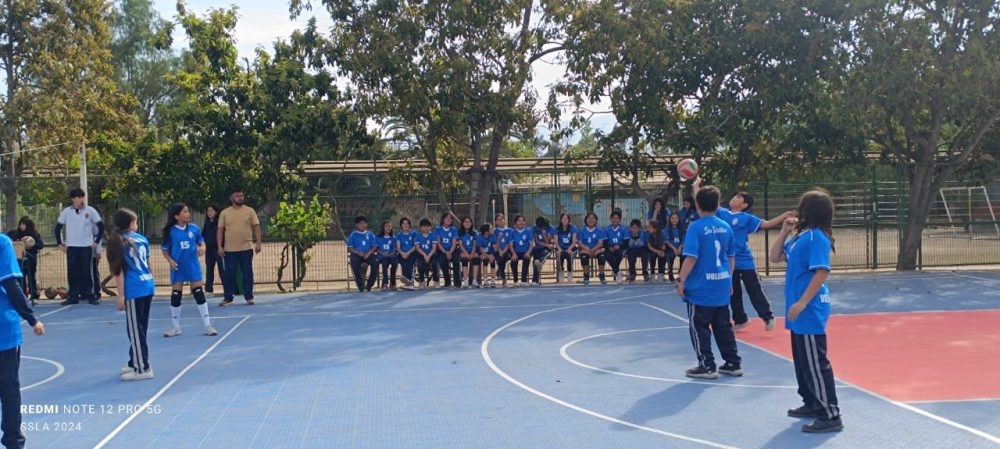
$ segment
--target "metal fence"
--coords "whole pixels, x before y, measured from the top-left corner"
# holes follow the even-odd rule
[[[416,221],[426,216],[436,223],[441,207],[439,194],[390,194],[383,188],[384,174],[374,171],[370,173],[332,174],[318,176],[313,184],[322,201],[332,204],[336,214],[327,239],[310,249],[303,288],[349,288],[351,284],[344,237],[352,231],[354,216],[366,215],[374,230],[382,219],[396,223],[404,216]],[[538,215],[555,222],[561,212],[569,212],[578,227],[587,211],[594,211],[605,225],[613,208],[622,209],[625,224],[635,217],[644,221],[649,205],[645,197],[613,183],[607,173],[565,169],[548,174],[505,172],[491,194],[487,206],[490,219],[498,212],[526,216],[530,225]],[[831,192],[836,204],[835,228],[836,250],[833,260],[835,269],[867,269],[890,268],[896,266],[900,239],[906,218],[907,186],[897,180],[882,180],[872,179],[848,183],[828,183],[820,186]],[[1000,264],[1000,232],[995,201],[1000,201],[999,183],[988,186],[968,186],[952,184],[939,196],[924,234],[919,262],[921,267],[946,267],[964,265]],[[756,198],[752,213],[770,218],[796,206],[799,195],[815,185],[768,182],[758,182],[743,187]],[[283,242],[266,240],[262,253],[254,259],[256,282],[266,288],[274,288]],[[42,288],[65,285],[66,257],[50,246],[40,256],[38,277]],[[53,243],[52,229],[61,204],[22,206],[22,212],[35,218],[46,243]],[[751,235],[750,242],[760,271],[770,274],[783,271],[783,267],[770,264],[766,259],[766,249],[776,236],[776,229]],[[644,190],[666,199],[671,210],[678,207],[680,198],[666,179],[654,177],[641,183]],[[447,206],[461,215],[469,209],[467,192],[456,191],[447,193]],[[143,215],[142,229],[156,243],[158,230],[166,217]],[[167,265],[154,256],[153,270],[158,283],[165,283],[168,278]],[[96,204],[103,214],[111,212],[118,204]],[[259,210],[266,229],[269,207]],[[193,222],[202,223],[203,215],[195,212]],[[106,273],[106,261],[100,260],[101,273]]]

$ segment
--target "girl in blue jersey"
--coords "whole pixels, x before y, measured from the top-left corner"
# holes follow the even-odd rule
[[[797,213],[798,217],[786,217],[779,236],[771,248],[769,256],[773,263],[787,262],[785,282],[786,316],[785,327],[790,330],[794,365],[800,395],[805,405],[788,411],[790,417],[817,418],[814,422],[802,427],[803,432],[814,433],[839,431],[843,429],[835,386],[835,378],[827,353],[826,325],[831,312],[830,290],[825,283],[831,270],[830,254],[834,249],[832,231],[834,204],[828,193],[816,190],[805,193],[800,200]],[[789,239],[793,229],[795,234]]]
[[[444,287],[447,288],[453,285],[457,288],[461,287],[461,264],[457,248],[458,229],[454,226],[455,216],[448,211],[442,215],[438,227],[434,230],[438,239],[438,264],[444,279]]]
[[[433,280],[436,287],[439,286],[438,273],[435,261],[438,248],[437,241],[437,237],[431,230],[432,222],[427,218],[422,218],[419,223],[420,231],[415,237],[417,256],[416,263],[419,274],[419,288],[429,287],[431,279],[431,272],[433,272]]]
[[[531,251],[531,256],[533,261],[532,280],[530,285],[535,286],[540,285],[541,275],[542,269],[552,252],[555,245],[553,239],[555,228],[549,225],[549,221],[544,217],[538,216],[536,220],[535,226],[532,230],[534,237],[534,245]]]
[[[596,260],[600,270],[600,280],[602,284],[606,284],[604,269],[605,257],[605,250],[604,246],[606,238],[605,230],[598,226],[597,214],[590,212],[585,216],[585,226],[579,230],[577,238],[577,245],[583,271],[583,281],[584,285],[589,285],[592,267],[590,265],[590,260]]]
[[[648,222],[647,225],[648,245],[647,243],[648,255],[653,275],[652,279],[654,283],[662,281],[666,263],[667,252],[667,248],[661,223],[655,220]]]
[[[685,230],[682,226],[679,214],[675,213],[671,214],[667,226],[663,232],[663,237],[667,248],[665,260],[669,276],[669,281],[674,283],[674,261],[680,255],[680,263],[683,264],[684,258],[683,253]],[[663,272],[661,265],[660,277],[659,281],[663,281]]]
[[[694,198],[691,196],[687,196],[683,198],[682,207],[678,212],[681,222],[681,227],[686,230],[691,224],[699,218],[699,215],[694,204]]]
[[[529,269],[529,262],[532,249],[534,245],[534,238],[532,230],[527,228],[525,217],[518,214],[515,218],[515,227],[510,233],[513,252],[511,256],[511,266],[514,282],[512,287],[521,287],[522,281],[526,286],[528,281],[527,277]],[[520,278],[518,276],[518,272],[519,262],[521,267]]]
[[[555,237],[556,242],[555,249],[557,257],[557,283],[561,281],[569,283],[573,282],[573,260],[576,254],[577,228],[571,224],[571,218],[570,214],[563,212],[560,216],[559,223],[555,231]]]
[[[154,279],[149,266],[149,242],[145,237],[137,232],[137,215],[129,209],[120,209],[113,215],[112,222],[114,227],[108,240],[107,256],[111,273],[114,277],[117,293],[117,309],[126,311],[126,328],[130,343],[128,365],[120,371],[121,379],[125,381],[151,379],[154,375],[148,360],[147,336],[150,307],[155,290]]]
[[[628,282],[631,283],[636,280],[637,272],[636,266],[638,261],[641,261],[642,265],[644,281],[649,282],[648,257],[648,234],[642,229],[642,225],[640,219],[633,219],[630,224],[630,231],[626,242],[629,274]]]
[[[461,262],[463,283],[460,285],[465,288],[469,288],[473,280],[477,278],[479,273],[479,260],[476,247],[476,231],[471,217],[466,216],[461,219],[458,234],[459,255]]]
[[[500,279],[502,283],[502,287],[507,287],[506,271],[507,265],[513,256],[513,245],[511,237],[512,230],[506,226],[505,214],[496,214],[495,221],[495,227],[494,231],[497,267],[497,275]]]
[[[393,225],[391,221],[385,219],[380,226],[379,232],[376,234],[377,254],[377,259],[381,273],[381,283],[380,288],[384,291],[396,289],[396,278],[398,266],[398,246],[396,238],[393,232]]]
[[[400,231],[396,237],[397,250],[402,273],[403,289],[408,290],[414,289],[414,268],[417,257],[415,240],[416,234],[411,228],[412,226],[409,218],[404,217],[399,220]]]
[[[650,209],[647,213],[647,223],[654,220],[661,224],[666,222],[667,218],[670,214],[670,210],[666,206],[662,198],[655,198]]]
[[[496,240],[490,224],[482,224],[477,237],[477,247],[482,268],[480,281],[476,283],[477,287],[485,287],[496,288],[496,283],[495,271],[496,269],[496,247],[495,249]]]
[[[627,239],[628,229],[621,224],[622,214],[619,209],[615,209],[610,216],[611,225],[606,228],[606,260],[612,271],[612,276],[615,282],[621,284],[624,279],[620,270],[626,251],[624,245]]]
[[[197,225],[190,223],[190,212],[188,207],[180,202],[170,206],[168,210],[168,220],[162,231],[162,239],[161,250],[170,267],[170,274],[172,287],[171,300],[171,319],[172,327],[164,333],[164,337],[174,337],[182,334],[180,325],[183,283],[190,283],[193,296],[202,319],[203,333],[210,336],[219,335],[210,320],[206,296],[204,291],[200,257],[204,255],[206,248],[204,239]]]

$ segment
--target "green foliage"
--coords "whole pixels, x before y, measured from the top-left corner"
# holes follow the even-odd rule
[[[116,80],[121,89],[129,93],[137,100],[132,111],[144,127],[155,123],[158,108],[169,99],[173,92],[174,85],[165,82],[165,78],[179,67],[179,59],[170,47],[172,40],[171,36],[172,24],[160,17],[153,7],[151,0],[118,0],[113,11],[111,19],[111,63],[114,67]]]
[[[325,239],[333,218],[332,207],[328,204],[321,204],[317,196],[313,196],[310,202],[292,200],[289,194],[279,205],[277,213],[271,218],[269,232],[277,238],[287,242],[282,250],[281,262],[278,268],[277,283],[280,290],[285,291],[282,283],[284,271],[290,263],[294,263],[296,268],[294,277],[292,281],[292,288],[297,290],[305,276],[307,263],[311,257],[307,252],[317,243]]]

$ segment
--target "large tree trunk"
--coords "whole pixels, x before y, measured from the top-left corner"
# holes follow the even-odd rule
[[[911,271],[916,269],[922,238],[922,233],[926,225],[936,195],[948,173],[935,173],[935,166],[930,163],[916,163],[911,175],[910,194],[908,203],[909,209],[897,260],[897,271]]]
[[[3,157],[3,170],[4,174],[3,185],[4,209],[4,229],[15,229],[18,220],[17,213],[17,172],[15,162],[14,154],[9,154]],[[8,153],[13,153],[13,151],[4,151]]]

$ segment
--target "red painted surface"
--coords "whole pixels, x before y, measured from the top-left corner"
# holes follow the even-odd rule
[[[930,312],[832,316],[827,326],[829,357],[837,378],[898,401],[968,400],[1000,397],[1000,311],[964,311],[960,312]],[[791,358],[791,351],[788,331],[783,329],[783,320],[778,319],[778,330],[765,332],[759,319],[750,327],[736,334],[739,339]]]

